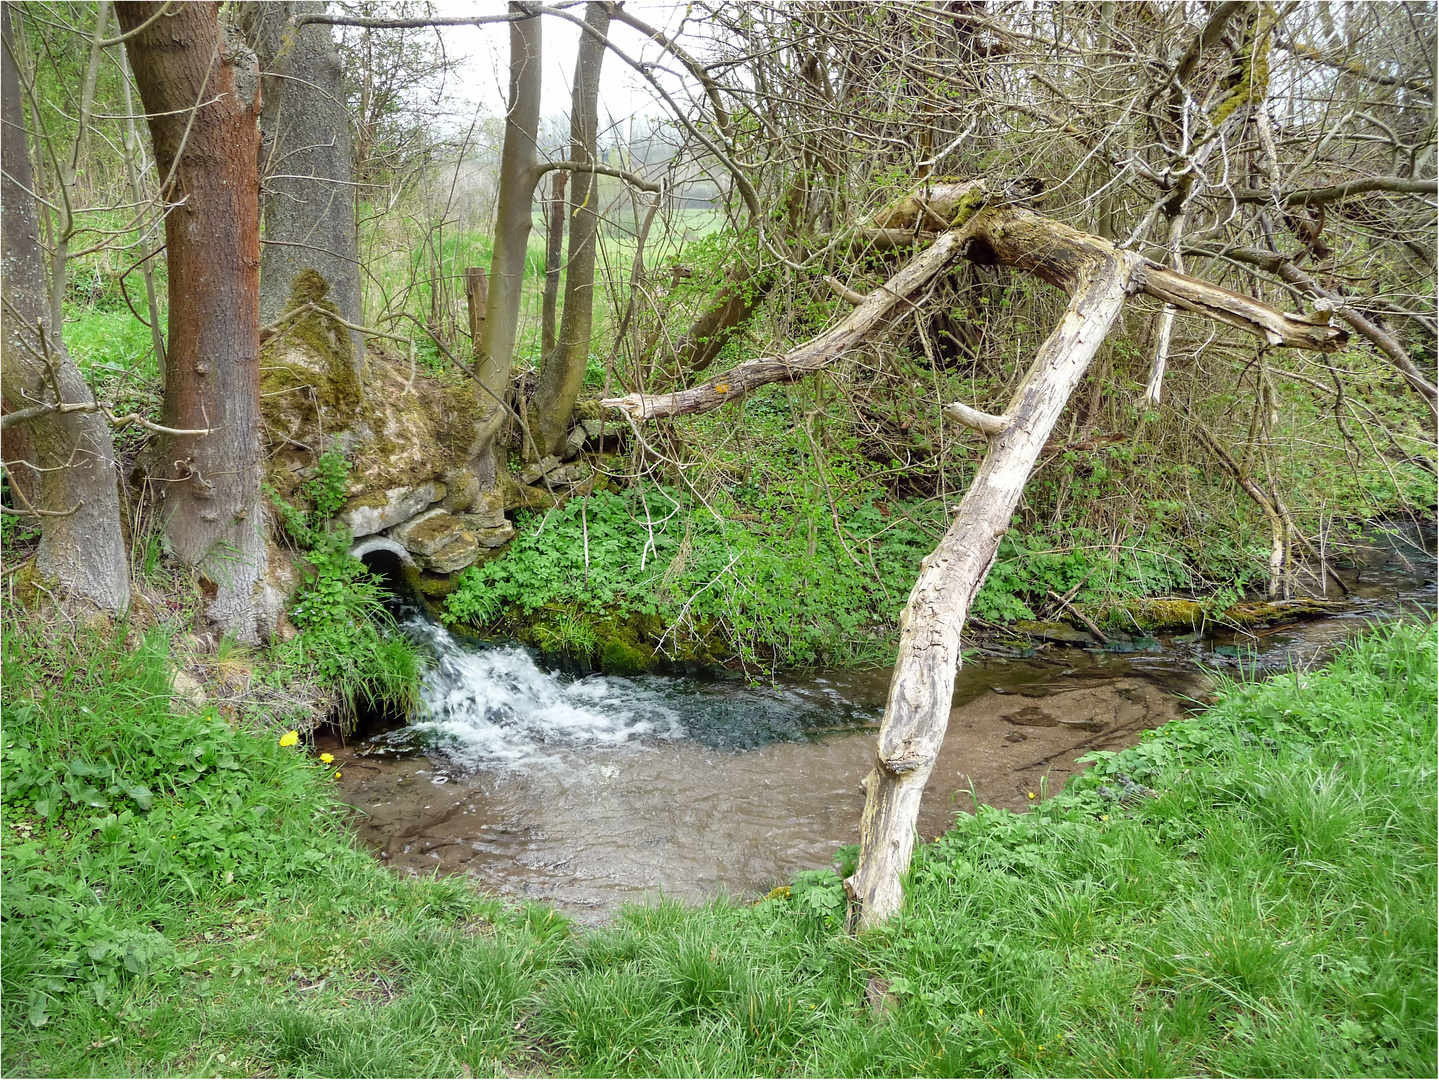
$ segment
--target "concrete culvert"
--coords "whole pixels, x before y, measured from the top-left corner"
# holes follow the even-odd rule
[[[373,572],[382,578],[392,591],[402,594],[405,566],[415,568],[416,564],[410,552],[401,544],[385,536],[370,536],[354,544],[349,553],[359,559]]]

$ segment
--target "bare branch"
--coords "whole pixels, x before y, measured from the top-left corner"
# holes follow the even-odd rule
[[[1342,184],[1290,191],[1281,195],[1282,204],[1288,206],[1321,204],[1340,200],[1352,196],[1375,192],[1434,195],[1439,192],[1439,180],[1418,180],[1406,177],[1381,176],[1363,178]],[[1244,204],[1273,204],[1273,194],[1258,190],[1233,190],[1225,192],[1225,198]]]
[[[943,406],[942,412],[948,418],[989,436],[999,435],[1009,423],[1008,417],[987,413],[957,401]]]
[[[621,179],[637,189],[656,194],[663,192],[661,184],[647,180],[632,172],[603,164],[574,161],[554,161],[538,163],[534,171],[536,183],[546,174],[556,170],[603,175]]]

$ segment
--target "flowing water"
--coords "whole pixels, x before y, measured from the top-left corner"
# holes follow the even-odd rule
[[[409,725],[348,747],[326,746],[339,757],[341,796],[357,808],[357,833],[386,863],[415,873],[466,873],[490,891],[559,904],[581,918],[597,919],[620,902],[662,895],[692,900],[762,892],[801,869],[828,865],[841,845],[856,842],[863,797],[859,782],[869,769],[890,672],[834,672],[758,685],[736,678],[567,676],[551,671],[525,649],[462,641],[413,611],[405,626],[435,657],[418,715]],[[1434,607],[1432,548],[1423,544],[1373,550],[1349,575],[1357,595],[1340,615],[1250,635],[1140,639],[1115,651],[1050,648],[968,661],[959,673],[946,740],[924,796],[919,830],[930,838],[976,801],[1020,810],[1056,791],[1083,766],[1075,760],[1094,750],[1121,748],[1205,698],[1212,686],[1205,669],[1268,670],[1312,662],[1367,622]]]

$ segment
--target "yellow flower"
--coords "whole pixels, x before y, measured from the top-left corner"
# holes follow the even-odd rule
[[[336,771],[334,775],[334,779],[340,779],[342,775],[341,771]]]
[[[1028,797],[1031,801],[1036,798],[1036,794],[1032,791],[1028,793]]]
[[[329,753],[322,753],[320,756],[320,761],[327,765],[333,763],[334,759],[333,755]]]
[[[983,1016],[984,1014],[984,1010],[985,1009],[981,1008],[978,1011],[978,1015]]]
[[[290,730],[280,737],[279,741],[279,745],[283,747],[288,747],[295,746],[299,741],[299,733],[295,730]]]

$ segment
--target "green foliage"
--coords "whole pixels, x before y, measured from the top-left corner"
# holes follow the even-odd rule
[[[638,614],[659,617],[676,635],[702,639],[717,628],[748,663],[776,655],[791,663],[808,664],[866,656],[890,634],[929,540],[916,525],[890,527],[869,547],[875,566],[856,566],[832,528],[828,508],[814,502],[791,508],[778,499],[760,502],[764,521],[754,524],[717,516],[706,507],[687,507],[679,492],[653,488],[619,495],[601,493],[524,521],[504,558],[469,568],[447,600],[447,614],[458,621],[485,626],[509,611],[517,620],[554,605],[595,615]],[[880,517],[873,508],[852,508],[844,525],[849,544],[874,529]]]
[[[279,746],[273,734],[236,731],[210,712],[177,711],[170,689],[171,673],[163,634],[153,630],[133,649],[123,628],[112,637],[84,633],[58,658],[27,629],[10,626],[4,640],[4,673],[7,701],[0,773],[8,835],[5,846],[3,901],[6,1012],[23,1010],[27,1023],[40,1026],[78,995],[103,1008],[136,976],[164,976],[194,958],[158,928],[154,904],[204,897],[211,902],[242,897],[316,869],[333,859],[357,860],[363,857],[337,844],[342,818],[317,770],[295,767],[295,752]]]
[[[368,705],[386,703],[405,711],[413,702],[422,674],[422,658],[414,646],[397,631],[385,606],[385,591],[381,582],[357,559],[349,554],[350,530],[331,518],[346,502],[349,464],[340,453],[328,452],[318,458],[315,477],[305,484],[305,493],[316,509],[306,514],[271,493],[271,499],[286,530],[308,553],[309,568],[290,615],[301,633],[275,651],[278,658],[293,671],[337,689],[349,714],[360,701]]]
[[[391,877],[345,842],[322,774],[296,752],[198,716],[171,713],[158,638],[139,651],[87,639],[69,653],[20,632],[6,634],[4,973],[5,1067],[13,1074],[155,1074],[185,1060],[185,1072],[310,1075],[1074,1075],[1433,1075],[1435,1060],[1436,643],[1432,627],[1401,626],[1368,637],[1325,669],[1221,688],[1220,703],[1111,756],[1027,816],[983,808],[917,851],[904,913],[876,932],[845,934],[843,885],[833,870],[806,870],[761,901],[629,907],[584,932],[538,905],[503,909],[459,880],[419,881]],[[53,784],[61,789],[49,819],[34,808]],[[126,787],[150,791],[147,810]]]
[[[1075,598],[1080,603],[1168,594],[1191,586],[1195,580],[1185,564],[1165,553],[1163,541],[1141,536],[1117,551],[1095,543],[1099,538],[1090,530],[1075,527],[1062,537],[1067,546],[1056,547],[1054,535],[1026,536],[1010,532],[1002,538],[997,559],[973,604],[974,615],[997,623],[1036,618],[1033,607],[1046,603],[1050,592],[1066,595],[1078,586]]]
[[[153,352],[153,340],[150,330],[135,318],[126,307],[114,308],[107,305],[90,308],[67,307],[64,340],[68,352],[80,368],[92,381],[112,371],[132,372],[148,379],[158,379],[158,365]]]

